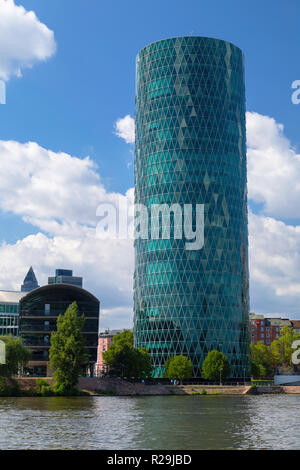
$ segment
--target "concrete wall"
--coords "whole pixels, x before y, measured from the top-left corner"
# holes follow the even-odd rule
[[[295,385],[300,385],[300,375],[275,375],[274,378],[274,384],[277,385],[288,385],[286,384]]]

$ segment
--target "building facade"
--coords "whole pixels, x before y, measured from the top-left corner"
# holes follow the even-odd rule
[[[156,377],[162,376],[165,362],[170,356],[182,354],[189,357],[193,364],[195,377],[200,377],[202,362],[210,350],[219,349],[227,355],[231,364],[232,378],[250,377],[249,356],[248,243],[247,214],[244,61],[241,49],[225,41],[199,37],[178,37],[153,43],[141,50],[137,57],[135,177],[135,203],[144,205],[150,211],[153,204],[186,205],[204,204],[204,247],[197,250],[186,250],[187,237],[179,240],[175,234],[175,216],[170,218],[170,238],[151,239],[150,229],[146,237],[135,239],[134,312],[134,328],[135,346],[147,348],[151,355]],[[160,224],[160,218],[150,223]],[[196,223],[193,215],[193,229]]]
[[[74,302],[76,302],[80,311],[85,317],[85,321],[83,334],[85,337],[87,349],[90,357],[88,366],[93,374],[93,369],[97,359],[97,352],[99,321],[99,310],[100,304],[98,299],[85,290],[75,286],[62,284],[55,284],[42,287],[28,294],[21,299],[19,313],[20,317],[19,330],[19,334],[23,339],[25,344],[32,352],[30,361],[28,365],[31,374],[37,376],[45,376],[51,375],[49,363],[50,336],[52,331],[56,331],[56,324],[57,318],[60,314],[64,314],[68,307]]]
[[[20,292],[4,291],[0,291],[0,336],[13,335],[11,336],[17,337],[19,333],[19,302],[23,295],[25,295]]]
[[[56,276],[50,277],[48,279],[48,283],[49,285],[54,284],[67,284],[76,286],[82,288],[83,282],[83,278],[81,277],[77,277],[73,276],[73,270],[57,269],[55,275]]]
[[[98,347],[97,362],[95,368],[95,375],[99,376],[106,373],[107,369],[103,360],[103,353],[108,350],[108,349],[110,345],[113,341],[114,336],[120,334],[124,330],[107,330],[105,331],[100,333],[98,339]]]
[[[256,344],[260,341],[267,346],[268,346],[276,339],[280,336],[280,332],[281,328],[287,326],[292,328],[298,331],[300,321],[291,320],[287,318],[268,318],[263,315],[259,315],[252,313],[250,315],[250,322],[249,326],[250,332],[250,340],[252,344]]]
[[[19,303],[22,297],[27,293],[39,287],[35,274],[32,267],[31,267],[28,272],[21,287],[21,292],[15,291],[0,291],[0,336],[12,335],[15,337],[17,337],[19,333]]]

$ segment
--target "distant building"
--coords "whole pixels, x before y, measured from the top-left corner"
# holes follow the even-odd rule
[[[19,331],[19,303],[22,297],[27,293],[36,289],[39,287],[35,274],[31,266],[28,272],[21,287],[21,291],[10,291],[0,290],[0,336],[5,336],[10,334],[17,338]]]
[[[49,285],[56,284],[65,284],[77,286],[82,288],[83,282],[83,281],[82,277],[77,277],[73,276],[73,270],[57,269],[54,277],[49,277],[48,279],[48,283]]]
[[[13,335],[14,337],[18,337],[19,321],[19,302],[24,294],[20,292],[6,291],[0,291],[0,336]]]
[[[293,323],[298,325],[300,331],[300,321],[295,321],[280,317],[276,318],[267,318],[262,315],[258,315],[250,312],[250,340],[252,344],[256,344],[260,341],[267,346],[271,344],[273,340],[280,336],[280,329],[286,326],[294,327]]]
[[[85,338],[88,351],[90,357],[87,366],[93,375],[94,366],[97,360],[98,330],[99,332],[99,309],[100,305],[99,300],[86,290],[76,286],[58,283],[41,287],[23,297],[20,302],[19,315],[20,315],[19,330],[19,334],[23,339],[25,344],[32,352],[31,358],[28,366],[28,370],[31,375],[38,376],[47,376],[51,375],[51,371],[49,367],[50,336],[52,331],[56,331],[56,326],[57,318],[60,314],[64,314],[67,309],[73,302],[77,302],[80,311],[85,317],[85,321],[83,334]]]
[[[294,330],[298,333],[300,334],[300,320],[291,320],[292,325]]]
[[[34,272],[32,267],[31,266],[25,278],[22,286],[21,287],[21,292],[30,292],[34,290],[35,289],[39,288],[39,286]]]
[[[98,339],[98,349],[97,362],[95,368],[95,375],[99,375],[102,373],[106,372],[106,367],[103,360],[103,354],[108,348],[112,342],[113,341],[113,337],[119,334],[125,330],[104,330],[106,331],[100,333]]]

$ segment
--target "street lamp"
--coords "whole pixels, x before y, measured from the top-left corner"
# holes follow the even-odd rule
[[[220,369],[220,386],[222,386],[222,376],[223,366],[221,366]]]

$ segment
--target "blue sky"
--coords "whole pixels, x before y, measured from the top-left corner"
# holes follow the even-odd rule
[[[252,169],[250,173],[250,204],[255,220],[252,224],[260,235],[263,226],[267,230],[266,241],[272,232],[270,224],[280,223],[292,238],[288,245],[295,247],[283,258],[290,257],[291,264],[283,271],[280,255],[276,266],[253,266],[252,310],[269,313],[288,313],[299,312],[300,289],[297,279],[300,272],[297,200],[298,192],[291,196],[288,211],[283,204],[279,211],[275,195],[266,194],[266,186],[274,187],[278,194],[278,186],[292,187],[298,168],[300,107],[291,103],[291,83],[300,78],[299,51],[299,28],[300,4],[298,0],[266,0],[262,1],[210,0],[121,1],[83,0],[23,0],[14,2],[28,11],[33,10],[40,22],[53,32],[57,52],[51,49],[49,35],[41,38],[47,50],[43,60],[33,59],[31,69],[21,64],[22,76],[18,77],[12,72],[7,80],[7,105],[0,105],[0,138],[3,142],[14,141],[23,144],[29,141],[55,153],[63,152],[79,159],[89,156],[94,165],[91,171],[108,194],[125,192],[133,186],[133,146],[116,136],[114,127],[117,120],[128,115],[134,116],[135,60],[137,52],[148,43],[171,36],[196,35],[216,37],[230,41],[240,47],[245,53],[247,110],[251,113],[250,145],[252,152],[249,156]],[[2,272],[4,263],[16,261],[13,280],[10,273],[0,275],[0,288],[17,286],[29,264],[36,266],[37,274],[42,280],[46,279],[48,257],[48,270],[61,267],[71,259],[54,252],[53,245],[42,261],[37,258],[36,241],[33,250],[29,236],[44,235],[43,242],[56,245],[58,233],[49,228],[49,219],[62,221],[63,217],[53,212],[46,224],[37,221],[41,214],[33,208],[24,208],[20,202],[10,205],[18,190],[18,182],[12,179],[11,199],[0,206],[0,240],[3,250]],[[117,302],[112,299],[119,298],[113,286],[107,298],[92,279],[91,270],[97,277],[97,270],[92,267],[86,268],[83,259],[75,263],[75,268],[83,270],[92,291],[105,297],[108,327],[110,311],[115,311],[115,322],[130,312],[131,285],[125,283],[121,290],[130,290]],[[290,177],[282,182],[272,179],[274,174],[280,172],[280,165],[287,160]],[[269,174],[270,178],[265,182],[256,176],[254,166]],[[267,248],[256,244],[251,253],[261,256],[261,250],[268,259]],[[257,158],[262,159],[268,154],[267,168],[255,164]],[[0,63],[2,47],[9,50],[11,45],[0,36]],[[14,260],[12,253],[21,250],[20,245],[30,247],[20,253],[20,260]],[[264,135],[257,139],[261,129],[265,129],[269,142],[265,152]],[[109,256],[103,255],[100,263],[109,262]],[[124,267],[122,279],[130,275]],[[287,234],[283,233],[280,241],[284,244]],[[282,282],[286,287],[284,292],[279,291]],[[272,152],[275,146],[277,150],[274,159]],[[80,181],[86,182],[87,172]],[[39,193],[35,191],[35,198],[40,199]],[[277,168],[272,167],[272,162],[277,162]],[[256,238],[254,228],[251,237]],[[0,6],[7,0],[0,0]]]

